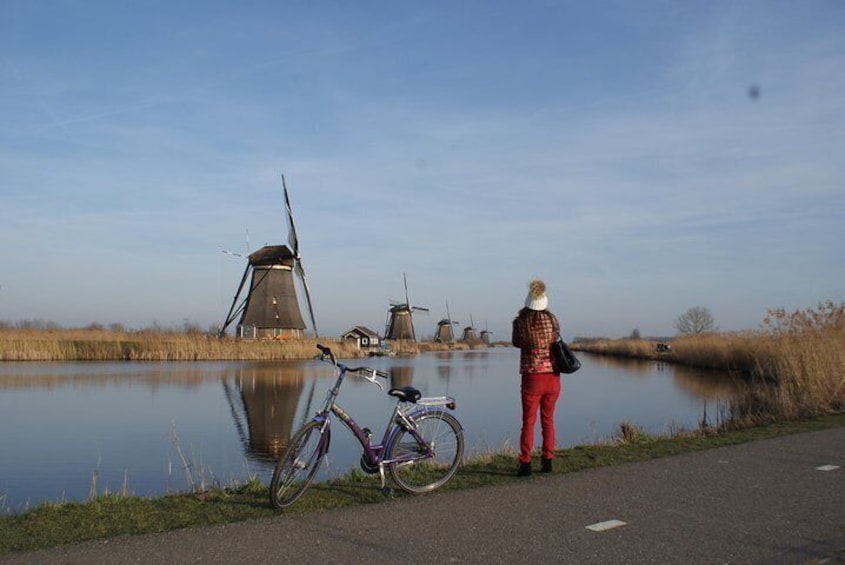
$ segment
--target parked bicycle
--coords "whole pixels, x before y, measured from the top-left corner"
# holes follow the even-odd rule
[[[355,374],[384,390],[378,379],[388,379],[388,374],[369,367],[352,367],[339,363],[329,347],[317,345],[322,354],[320,358],[333,364],[338,375],[333,387],[328,391],[322,408],[291,437],[288,447],[275,466],[270,488],[270,501],[275,508],[284,508],[295,502],[311,484],[329,450],[333,416],[337,417],[352,433],[361,445],[363,451],[360,462],[361,468],[368,474],[380,474],[382,492],[389,495],[392,491],[387,485],[386,474],[403,490],[412,493],[425,493],[438,488],[451,479],[461,462],[464,446],[463,430],[457,419],[446,410],[454,410],[457,402],[451,397],[422,397],[421,392],[412,387],[391,388],[387,393],[398,400],[379,443],[374,443],[369,429],[360,427],[336,402],[344,379],[348,373]]]

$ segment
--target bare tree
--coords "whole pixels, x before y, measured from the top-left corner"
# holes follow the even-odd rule
[[[635,328],[631,333],[629,337],[629,339],[634,340],[641,340],[641,334],[639,329]]]
[[[699,306],[696,306],[689,309],[683,314],[677,317],[672,325],[677,329],[679,333],[687,335],[700,334],[715,331],[716,329],[714,319],[708,308]]]

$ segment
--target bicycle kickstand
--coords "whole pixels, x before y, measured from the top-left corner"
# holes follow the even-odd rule
[[[393,488],[388,487],[385,474],[384,465],[380,463],[379,468],[379,474],[381,482],[381,492],[385,499],[389,500],[393,498],[394,494]]]

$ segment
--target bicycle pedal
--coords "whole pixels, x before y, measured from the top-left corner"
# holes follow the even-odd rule
[[[385,487],[381,489],[382,495],[383,495],[385,499],[390,500],[394,498],[395,494],[394,490],[389,487]]]

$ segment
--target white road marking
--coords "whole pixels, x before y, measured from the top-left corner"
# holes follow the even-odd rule
[[[604,531],[618,527],[623,526],[628,524],[620,520],[613,519],[605,521],[586,526],[586,529],[593,531],[599,532]]]
[[[835,470],[840,468],[840,466],[834,465],[824,465],[822,466],[816,467],[816,470],[823,471],[830,471]]]

